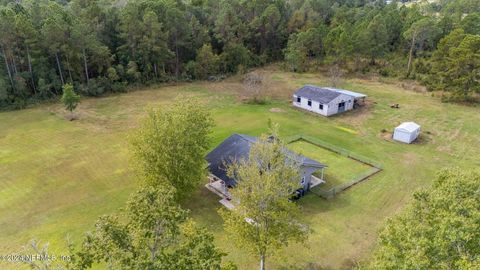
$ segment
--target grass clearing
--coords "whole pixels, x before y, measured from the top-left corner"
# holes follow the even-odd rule
[[[318,116],[292,108],[290,98],[293,91],[303,84],[328,85],[326,78],[316,74],[295,74],[268,68],[262,71],[273,77],[268,94],[273,100],[267,105],[252,105],[238,102],[243,90],[239,77],[213,83],[202,82],[156,87],[118,95],[84,99],[78,108],[79,120],[71,122],[65,120],[61,104],[45,104],[24,110],[0,113],[0,254],[16,253],[32,238],[50,242],[51,252],[61,255],[65,249],[65,238],[68,233],[77,244],[86,230],[91,230],[97,216],[114,212],[124,205],[129,195],[137,185],[135,175],[129,165],[128,136],[148,108],[171,103],[179,94],[198,97],[210,107],[216,123],[212,137],[212,148],[233,133],[243,133],[255,136],[267,131],[268,118],[280,124],[280,133],[285,137],[300,134],[311,136],[382,163],[383,171],[327,201],[310,194],[298,201],[305,213],[303,221],[310,225],[313,232],[306,245],[293,245],[266,260],[271,269],[350,269],[355,262],[367,258],[375,245],[378,231],[386,219],[402,209],[416,189],[429,186],[437,170],[451,166],[470,168],[480,166],[478,155],[480,149],[479,108],[442,103],[428,94],[404,90],[394,82],[390,84],[373,80],[348,79],[339,87],[365,93],[369,102],[365,108],[328,118]],[[195,220],[213,232],[217,243],[242,270],[257,267],[257,260],[236,247],[222,229],[222,222],[216,211],[220,207],[217,197],[206,190],[202,185],[186,205]],[[401,122],[412,120],[420,124],[426,139],[418,144],[406,145],[386,140],[381,136],[381,129],[391,130]],[[17,269],[14,265],[0,262],[0,269]],[[400,103],[400,109],[390,109],[391,103]],[[337,129],[339,125],[357,133]],[[271,112],[272,108],[280,109],[283,113]]]
[[[350,181],[362,174],[364,174],[370,170],[371,166],[344,156],[319,146],[313,144],[304,140],[299,140],[288,144],[288,147],[295,152],[322,163],[328,166],[325,170],[324,178],[326,182],[318,187],[319,189],[326,190]]]

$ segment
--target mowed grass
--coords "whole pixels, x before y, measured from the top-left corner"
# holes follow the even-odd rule
[[[368,259],[375,245],[378,233],[387,218],[400,211],[417,188],[428,187],[439,169],[457,166],[466,169],[480,166],[480,117],[479,108],[442,103],[428,93],[417,93],[403,89],[399,83],[360,79],[347,79],[341,87],[368,94],[369,103],[364,108],[333,117],[326,118],[295,109],[290,104],[291,93],[304,83],[327,85],[325,78],[318,74],[293,74],[270,68],[262,70],[270,80],[267,93],[273,100],[265,105],[249,105],[239,101],[243,93],[239,77],[216,83],[202,82],[150,88],[139,91],[93,99],[83,99],[78,109],[79,120],[71,122],[65,120],[61,104],[47,104],[24,110],[0,113],[0,255],[19,251],[32,237],[50,243],[50,250],[57,255],[65,253],[65,239],[68,234],[78,245],[85,231],[91,230],[98,216],[118,211],[138,184],[130,164],[128,137],[148,108],[169,104],[178,96],[196,96],[210,108],[216,123],[212,137],[211,149],[234,132],[255,135],[266,132],[268,119],[279,122],[282,136],[304,134],[352,151],[382,163],[383,171],[327,201],[315,195],[308,195],[298,201],[304,213],[303,221],[311,227],[312,233],[306,244],[294,244],[266,260],[271,269],[349,269],[355,262]],[[217,213],[219,198],[207,191],[200,185],[197,191],[185,205],[191,212],[192,217],[215,234],[216,242],[241,269],[257,268],[257,259],[239,249],[222,228],[222,222]],[[382,128],[390,131],[402,121],[415,121],[422,126],[423,135],[420,143],[408,145],[393,142],[381,133]],[[15,269],[17,265],[0,262],[0,269]],[[390,109],[391,103],[400,103],[400,109]],[[331,170],[338,170],[329,164]]]
[[[324,178],[326,182],[318,187],[323,190],[328,190],[334,187],[351,181],[360,175],[367,173],[372,167],[363,163],[344,156],[324,148],[303,140],[299,140],[288,144],[288,148],[295,152],[322,163],[328,166],[324,172]],[[316,172],[315,175],[319,177],[321,176],[321,172]]]

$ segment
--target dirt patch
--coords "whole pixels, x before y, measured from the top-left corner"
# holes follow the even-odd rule
[[[427,131],[427,132],[420,133],[420,134],[415,141],[412,142],[412,144],[416,144],[421,145],[426,144],[432,142],[433,142],[433,134],[431,132]]]
[[[372,109],[375,104],[374,100],[369,100],[367,97],[367,100],[365,100],[364,104],[357,108],[348,112],[343,114],[339,120],[342,122],[347,123],[353,126],[357,127],[361,127],[363,126],[365,121],[366,121],[372,117],[372,112],[371,114]]]
[[[282,113],[286,112],[286,111],[280,108],[272,108],[268,111],[275,113]]]
[[[378,136],[379,137],[384,140],[393,142],[393,133],[385,130],[382,130]]]
[[[47,111],[52,115],[55,115],[66,120],[71,121],[77,120],[83,118],[82,115],[83,117],[85,113],[80,112],[80,109],[75,110],[73,113],[71,113],[63,108],[63,106],[56,104],[58,105],[53,105],[49,107],[48,107]]]

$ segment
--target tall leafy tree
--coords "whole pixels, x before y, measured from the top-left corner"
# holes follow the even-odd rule
[[[74,56],[81,58],[81,62],[83,67],[85,81],[88,85],[91,75],[100,75],[107,70],[110,64],[110,53],[107,47],[99,42],[96,32],[92,32],[93,28],[88,21],[85,20],[88,18],[76,18],[72,26],[72,34],[71,32],[72,46],[74,47],[77,54]]]
[[[370,59],[372,64],[375,64],[375,59],[384,56],[388,52],[389,44],[389,38],[385,21],[381,14],[378,14],[367,24],[365,28],[361,29],[360,30],[358,47],[360,47],[366,57]]]
[[[237,43],[242,44],[246,41],[248,33],[248,27],[245,20],[242,19],[240,11],[241,9],[240,2],[233,0],[222,0],[219,9],[218,14],[215,21],[215,34],[216,38],[220,40],[224,44]]]
[[[386,227],[381,233],[378,247],[370,269],[478,269],[480,265],[480,259],[478,255],[480,251],[480,222],[480,197],[478,193],[480,189],[480,171],[473,171],[457,169],[451,169],[440,172],[431,189],[419,191],[414,194],[413,201],[401,214],[388,221]]]
[[[0,47],[5,66],[5,69],[8,75],[8,78],[12,87],[15,87],[14,80],[15,67],[12,60],[13,56],[14,42],[16,36],[14,24],[15,20],[15,14],[13,10],[9,7],[5,7],[1,6],[0,9],[0,31],[3,33],[0,37]]]
[[[480,35],[480,12],[476,12],[478,13],[473,13],[466,16],[465,17],[461,22],[461,27],[467,34]]]
[[[140,172],[145,178],[148,183],[154,186],[167,185],[174,188],[176,200],[187,199],[203,180],[205,176],[205,162],[203,158],[205,152],[209,147],[209,136],[213,123],[211,116],[199,100],[189,97],[179,97],[172,106],[149,111],[148,116],[144,119],[140,128],[132,138],[132,146],[134,158]]]
[[[185,48],[188,44],[188,28],[189,24],[185,15],[186,15],[183,11],[183,6],[180,2],[176,2],[172,1],[168,7],[166,13],[166,26],[170,35],[169,38],[169,43],[171,48],[174,54],[174,59],[173,68],[175,76],[178,80],[181,70],[181,66],[183,57],[183,53],[185,50]]]
[[[353,31],[351,25],[348,23],[344,23],[330,30],[326,37],[325,44],[325,48],[328,56],[334,59],[335,62],[340,63],[344,63],[351,58],[353,54],[354,46],[352,38],[352,33]]]
[[[431,78],[431,82],[434,88],[451,91],[455,99],[467,100],[473,93],[480,93],[480,37],[477,35],[467,35],[460,29],[454,31],[440,41],[438,49],[433,56],[433,64]]]
[[[308,67],[308,49],[300,40],[299,34],[292,34],[288,42],[287,48],[284,50],[285,60],[289,70],[295,72],[304,72]]]
[[[201,79],[205,79],[209,76],[217,74],[219,67],[219,56],[214,53],[210,45],[205,44],[197,53],[195,71],[195,77]]]
[[[95,224],[95,229],[87,234],[80,250],[74,254],[74,261],[75,269],[87,269],[92,267],[93,263],[100,262],[105,262],[109,269],[221,269],[221,259],[225,254],[215,247],[212,235],[205,230],[199,227],[187,217],[187,212],[178,206],[174,199],[174,193],[168,189],[155,187],[144,187],[135,193],[128,202],[124,215],[101,216]]]
[[[304,32],[300,32],[296,34],[292,34],[289,39],[287,47],[284,52],[286,61],[289,66],[290,70],[295,71],[306,71],[309,61],[315,59],[320,60],[324,57],[325,53],[324,42],[325,37],[328,30],[325,26],[321,25],[316,28],[311,28]]]
[[[7,103],[8,95],[8,90],[7,92],[8,85],[6,84],[8,84],[1,76],[0,78],[0,105]]]
[[[221,61],[224,65],[223,68],[224,72],[229,73],[236,73],[243,70],[247,67],[251,65],[252,61],[252,54],[250,50],[249,50],[242,44],[231,43],[225,46],[224,51],[221,55]]]
[[[270,4],[263,12],[263,13],[252,22],[254,27],[258,29],[258,33],[256,36],[259,42],[259,54],[263,54],[270,47],[274,47],[271,45],[280,45],[282,41],[281,40],[281,30],[279,27],[282,21],[282,17],[279,10],[275,4]],[[272,53],[276,53],[273,50]]]
[[[126,5],[122,10],[120,18],[120,27],[119,25],[120,32],[120,36],[123,42],[118,48],[122,55],[121,55],[125,62],[127,62],[129,70],[133,65],[137,70],[138,66],[138,62],[140,62],[138,48],[139,44],[141,44],[142,35],[144,28],[140,15],[141,15],[141,11],[139,2],[129,1]],[[137,80],[141,76],[130,76],[130,79],[134,79]]]
[[[410,74],[414,57],[417,50],[422,48],[429,43],[432,43],[438,36],[439,31],[434,20],[430,18],[423,18],[413,23],[408,30],[405,31],[403,35],[410,42],[410,46],[409,52],[407,70],[407,78]]]
[[[323,19],[321,15],[316,11],[315,7],[322,6],[322,2],[324,3],[328,1],[314,1],[308,0],[310,1],[304,1],[299,8],[295,8],[294,12],[292,14],[289,18],[288,24],[288,29],[291,34],[298,31],[304,31],[316,26]],[[322,11],[329,10],[326,6]]]
[[[32,61],[32,47],[38,46],[38,34],[35,29],[33,24],[26,12],[22,12],[15,15],[15,29],[17,36],[17,49],[20,49],[23,55],[23,61],[27,62],[28,67],[28,71],[30,78],[30,84],[33,89],[33,94],[36,95],[37,93],[35,78]]]
[[[240,247],[244,248],[260,259],[260,269],[265,269],[266,258],[276,251],[292,242],[305,240],[308,232],[307,227],[299,221],[300,211],[299,207],[289,199],[294,191],[299,187],[300,183],[299,165],[287,153],[282,142],[276,136],[274,131],[274,137],[262,136],[257,142],[253,144],[247,160],[240,160],[228,168],[229,174],[237,180],[237,186],[231,192],[234,209],[230,210],[221,209],[220,214],[224,220],[224,228]]]
[[[63,86],[66,82],[64,72],[64,68],[62,64],[61,57],[62,51],[66,49],[68,45],[69,41],[69,34],[70,18],[66,11],[58,4],[53,2],[49,2],[48,7],[50,13],[43,23],[41,31],[42,33],[44,45],[48,50],[55,58],[58,74],[60,79]]]
[[[151,73],[152,69],[156,80],[160,77],[160,72],[163,76],[165,72],[165,66],[168,59],[172,57],[172,53],[168,47],[168,33],[164,29],[163,24],[159,21],[158,16],[154,10],[147,10],[143,17],[144,32],[140,48],[142,56],[142,62],[146,65],[145,69]]]

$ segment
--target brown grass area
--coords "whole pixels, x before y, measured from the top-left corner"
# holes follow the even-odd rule
[[[378,136],[379,137],[383,139],[384,140],[393,142],[393,133],[388,131],[384,132],[380,132]]]
[[[372,100],[367,98],[364,104],[357,108],[351,111],[349,111],[342,115],[342,117],[338,120],[341,122],[349,124],[358,128],[360,128],[364,126],[365,121],[372,118],[372,110],[375,105],[373,101]]]
[[[425,93],[427,92],[427,88],[426,87],[421,85],[414,81],[402,81],[396,84],[403,89],[420,93]]]
[[[287,112],[283,109],[279,108],[272,108],[268,111],[275,113],[282,113]]]

